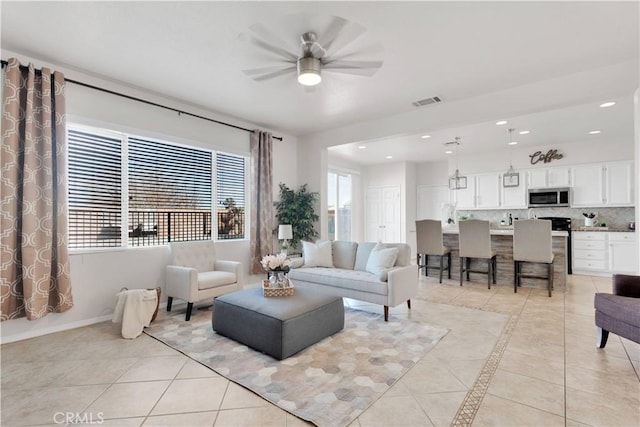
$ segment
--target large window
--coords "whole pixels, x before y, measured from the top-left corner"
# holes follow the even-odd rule
[[[217,221],[218,239],[233,239],[244,238],[245,228],[245,157],[221,153],[216,153],[216,165]]]
[[[330,172],[328,174],[327,198],[328,212],[328,235],[330,240],[352,240],[351,226],[352,214],[352,178],[350,174],[339,172]]]
[[[69,246],[73,248],[96,247],[116,247],[122,245],[122,154],[123,141],[121,136],[115,134],[87,132],[70,129],[68,133],[68,148],[69,164],[68,175],[69,197]]]
[[[69,247],[82,248],[161,245],[171,241],[203,240],[212,239],[212,230],[217,230],[214,239],[243,239],[245,234],[245,157],[160,141],[92,129],[69,127],[69,210],[70,224]]]

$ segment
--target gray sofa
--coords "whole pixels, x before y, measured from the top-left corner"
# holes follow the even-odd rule
[[[385,244],[386,248],[393,247],[398,248],[398,256],[393,267],[379,274],[370,273],[366,270],[368,258],[377,243],[371,242],[360,243],[345,241],[333,241],[332,246],[332,253],[333,267],[307,267],[303,265],[290,271],[289,276],[295,287],[309,287],[324,293],[382,305],[384,306],[384,319],[388,322],[388,308],[406,302],[411,309],[410,301],[418,292],[418,270],[416,265],[410,265],[411,251],[407,244]]]
[[[596,293],[594,298],[595,316],[595,323],[598,328],[598,348],[604,348],[606,344],[609,332],[611,332],[640,344],[640,276],[625,275],[615,274],[612,279],[613,294],[601,293]]]

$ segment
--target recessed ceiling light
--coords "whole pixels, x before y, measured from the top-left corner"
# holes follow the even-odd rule
[[[450,150],[448,150],[444,152],[446,153],[444,154],[451,154],[454,152]]]
[[[516,141],[511,141],[507,144],[510,145],[516,145],[519,143]]]
[[[387,154],[386,159],[391,159],[394,157],[390,155],[388,155]]]
[[[503,125],[507,124],[507,121],[505,120],[500,120],[502,121],[498,121],[497,120],[496,125]]]
[[[604,102],[606,103],[600,104],[601,109],[602,108],[605,108],[610,107],[616,104],[616,102],[610,101],[608,102]]]
[[[358,146],[358,149],[366,149],[366,146],[362,145]]]
[[[431,135],[422,135],[421,137],[422,139],[426,139],[431,137]]]
[[[520,131],[519,134],[523,135],[528,134],[531,132],[528,130],[522,130],[524,131]]]
[[[591,131],[588,133],[593,135],[595,134],[599,134],[602,132],[599,130],[592,130],[594,131]]]

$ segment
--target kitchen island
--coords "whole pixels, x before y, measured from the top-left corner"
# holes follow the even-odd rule
[[[491,229],[491,241],[492,249],[497,255],[496,281],[498,285],[508,285],[513,286],[514,273],[513,252],[513,229],[509,228]],[[568,231],[552,231],[552,249],[555,256],[554,261],[554,291],[565,291],[567,282],[567,265]],[[458,227],[443,227],[443,235],[444,245],[451,248],[452,279],[459,280],[460,269],[459,246],[458,240],[459,232]],[[543,264],[522,263],[522,273],[542,276],[546,276],[547,266]],[[542,279],[523,278],[521,280],[521,286],[547,289],[547,281]],[[486,271],[487,267],[486,261],[473,259],[471,263],[471,270]],[[486,284],[487,279],[486,275],[470,272],[470,281],[479,282]],[[466,282],[466,273],[462,283]]]

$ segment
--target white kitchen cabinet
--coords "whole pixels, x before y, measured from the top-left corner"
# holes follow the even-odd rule
[[[604,165],[604,186],[605,190],[604,197],[604,204],[608,206],[633,206],[634,199],[633,196],[633,161],[619,162],[609,163]]]
[[[636,274],[638,266],[638,256],[636,242],[636,234],[633,232],[608,232],[608,249],[609,271],[612,273],[621,273]]]
[[[528,188],[546,188],[569,187],[571,182],[570,177],[570,168],[566,167],[550,167],[546,168],[532,169],[527,171],[527,180]]]
[[[475,188],[476,188],[474,176],[467,176],[467,188],[464,189],[452,190],[452,200],[455,200],[456,204],[456,209],[460,210],[469,209],[476,209],[475,198]]]
[[[501,186],[501,208],[510,209],[527,209],[527,187],[525,184],[524,179],[521,179],[519,187],[507,187]]]
[[[600,163],[573,166],[572,171],[572,207],[628,206],[633,206],[633,161]]]
[[[604,204],[604,188],[603,184],[604,180],[604,168],[602,164],[591,164],[574,166],[571,171],[572,177],[572,198],[571,207],[583,207],[600,206]]]
[[[501,179],[501,174],[494,173],[492,174],[480,174],[475,176],[476,182],[476,208],[481,209],[495,209],[500,208],[500,190],[502,186]]]
[[[455,200],[457,210],[487,209],[500,209],[500,201],[501,175],[498,173],[467,175],[467,189],[452,190],[452,200]]]
[[[547,169],[547,179],[549,187],[568,187],[571,185],[570,168],[566,167],[552,167]]]
[[[602,273],[607,272],[608,268],[607,249],[607,233],[603,232],[572,232],[573,246],[573,271],[577,273],[582,272],[598,272]]]

